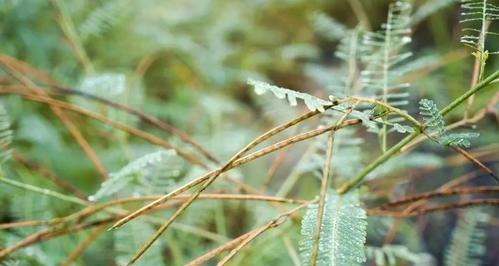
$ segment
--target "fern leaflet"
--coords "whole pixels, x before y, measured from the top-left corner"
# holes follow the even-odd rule
[[[259,95],[265,94],[266,92],[270,91],[279,99],[283,99],[287,98],[288,101],[291,106],[297,106],[297,99],[303,100],[308,109],[312,111],[317,111],[324,112],[326,107],[333,103],[322,99],[306,93],[303,93],[284,88],[279,87],[260,81],[249,79],[248,84],[254,87],[255,93]]]
[[[488,220],[488,215],[480,211],[480,209],[476,208],[465,211],[464,215],[457,225],[452,235],[451,243],[446,251],[445,258],[445,265],[450,266],[477,266],[482,264],[479,257],[483,255],[486,250],[484,244],[486,235],[481,225]]]
[[[83,42],[91,36],[99,36],[109,30],[120,21],[123,13],[122,10],[123,4],[124,4],[122,0],[110,0],[112,1],[107,1],[102,5],[94,9],[90,13],[82,23],[79,28],[80,37]]]
[[[432,265],[428,262],[434,259],[430,255],[425,253],[414,253],[410,251],[407,247],[399,245],[385,245],[381,247],[366,246],[366,256],[369,260],[373,260],[376,266],[392,266],[401,265],[400,260],[410,262],[416,265]]]
[[[472,132],[464,133],[455,133],[447,134],[445,127],[445,122],[436,105],[432,100],[423,99],[419,101],[420,107],[420,113],[423,117],[425,123],[424,124],[426,128],[425,131],[430,134],[436,134],[438,140],[440,144],[447,146],[457,146],[466,148],[471,145],[470,139],[478,137],[479,133]]]
[[[383,102],[389,103],[393,106],[399,106],[406,105],[407,101],[403,99],[409,95],[403,91],[409,87],[409,84],[399,82],[399,73],[396,72],[394,66],[405,60],[412,55],[410,52],[400,53],[400,50],[412,40],[409,36],[410,30],[410,19],[411,5],[405,1],[396,1],[390,5],[388,15],[387,21],[382,27],[382,31],[376,32],[369,32],[364,35],[364,44],[367,51],[362,59],[367,65],[366,69],[362,72],[362,80],[367,90],[379,96]]]
[[[181,172],[180,162],[172,149],[167,151],[160,151],[148,154],[130,163],[115,173],[111,173],[108,179],[102,183],[101,187],[94,195],[89,197],[89,200],[98,200],[112,195],[117,193],[128,196],[145,195],[153,193],[164,193],[170,189],[175,183],[175,177],[179,176]]]
[[[461,0],[463,12],[462,13],[463,19],[460,21],[463,23],[480,21],[480,29],[468,28],[462,29],[466,34],[461,37],[461,42],[482,54],[486,52],[485,48],[485,40],[487,35],[498,35],[495,32],[488,31],[489,23],[495,20],[499,20],[499,6],[492,4],[490,0]],[[487,52],[489,54],[498,54],[499,50],[494,52]]]
[[[327,196],[319,243],[319,252],[317,258],[316,265],[320,266],[333,265],[361,265],[366,259],[364,251],[364,246],[366,239],[367,224],[366,219],[366,213],[360,206],[357,193],[349,193],[345,195],[338,195],[332,192]],[[309,265],[312,251],[314,231],[316,226],[317,220],[318,204],[313,204],[308,209],[302,221],[302,226],[301,230],[302,238],[299,247],[301,255],[302,265]]]

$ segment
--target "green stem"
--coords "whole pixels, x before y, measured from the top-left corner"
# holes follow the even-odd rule
[[[334,138],[334,132],[331,132],[328,137],[327,145],[326,158],[323,169],[323,175],[321,185],[320,195],[317,214],[317,220],[314,233],[313,240],[313,244],[311,257],[310,262],[310,266],[315,266],[317,263],[317,257],[319,252],[319,248],[320,242],[322,225],[325,206],[326,205],[327,191],[328,190],[331,177],[330,178],[331,163],[333,150]]]
[[[2,182],[19,188],[28,190],[34,192],[46,195],[65,201],[75,203],[80,205],[87,206],[88,202],[85,201],[76,197],[74,197],[66,195],[47,189],[42,188],[10,179],[5,178],[1,172],[0,173],[0,182]]]
[[[374,161],[363,169],[360,173],[349,182],[345,184],[337,190],[339,194],[343,194],[355,187],[363,181],[369,173],[385,162],[394,155],[398,153],[402,147],[403,147],[424,132],[417,130],[409,135],[403,139],[398,143],[384,153]],[[495,81],[499,76],[499,71],[496,71],[478,84],[472,89],[468,91],[456,99],[440,111],[440,115],[444,116],[453,110],[467,99],[473,95],[486,87],[491,83]]]

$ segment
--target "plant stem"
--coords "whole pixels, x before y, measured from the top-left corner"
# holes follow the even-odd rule
[[[330,181],[330,172],[334,140],[334,132],[331,132],[328,137],[327,146],[326,156],[323,169],[323,175],[321,185],[320,195],[317,214],[317,221],[313,238],[313,245],[311,257],[310,262],[310,266],[315,266],[319,250],[319,245],[320,241],[322,224],[323,220],[324,210],[326,204],[327,196],[327,191],[329,187]]]
[[[343,194],[347,192],[351,189],[359,184],[365,179],[367,175],[390,158],[399,152],[401,148],[410,142],[422,133],[422,130],[417,130],[409,135],[403,139],[398,143],[384,153],[374,161],[363,169],[360,173],[349,182],[345,184],[337,190],[339,194]],[[478,92],[492,83],[499,77],[499,71],[496,71],[485,79],[472,89],[467,92],[456,99],[440,111],[440,115],[444,116],[453,110],[471,96]]]
[[[87,202],[79,198],[62,194],[48,189],[44,189],[39,187],[28,184],[27,184],[10,179],[5,178],[1,172],[0,173],[0,182],[2,182],[10,185],[13,186],[24,189],[34,192],[50,196],[67,202],[70,202],[85,206],[89,205],[88,204]]]

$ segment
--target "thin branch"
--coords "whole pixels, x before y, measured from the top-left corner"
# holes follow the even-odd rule
[[[440,197],[444,196],[457,195],[472,194],[499,193],[499,187],[493,187],[485,186],[483,187],[461,188],[442,190],[433,191],[412,196],[408,196],[398,200],[387,203],[379,207],[379,209],[386,209],[397,206],[415,202],[421,200],[428,200],[435,197]]]
[[[93,231],[80,243],[78,245],[69,255],[66,260],[61,263],[61,266],[70,266],[72,262],[76,260],[97,238],[104,230],[107,224],[103,224],[98,227]]]
[[[87,207],[81,210],[69,215],[48,220],[38,220],[17,222],[0,224],[0,229],[45,225],[52,225],[64,223],[75,220],[80,220],[109,207],[119,205],[137,202],[149,201],[157,199],[161,197],[161,195],[149,195],[147,196],[122,198],[113,200],[99,204],[92,205],[88,202]],[[303,200],[292,199],[277,197],[257,195],[237,194],[203,194],[197,199],[202,200],[228,200],[251,201],[262,201],[270,203],[302,204],[308,201]],[[190,199],[191,195],[179,195],[172,199],[174,204]]]
[[[348,120],[339,126],[335,126],[335,125],[306,132],[290,138],[250,154],[234,161],[227,170],[229,170],[233,168],[249,162],[256,159],[287,146],[322,134],[333,130],[337,130],[341,128],[359,124],[361,121],[357,119],[351,119],[353,120]],[[144,212],[184,192],[208,179],[213,175],[218,174],[219,168],[203,175],[186,184],[172,192],[132,213],[121,221],[115,224],[112,228],[118,227],[139,216]]]
[[[67,39],[76,56],[84,68],[88,72],[93,72],[94,70],[93,66],[86,52],[81,43],[77,33],[76,33],[74,28],[74,24],[71,19],[67,9],[64,3],[59,0],[50,0],[55,12],[55,16],[56,20]]]
[[[323,223],[324,208],[326,204],[327,191],[329,187],[330,181],[330,175],[332,156],[333,151],[334,137],[332,132],[328,137],[326,155],[323,168],[323,173],[320,192],[317,216],[317,220],[314,233],[313,240],[313,244],[310,262],[310,266],[315,266],[317,262],[316,261],[319,250],[319,243],[321,235],[322,221]]]
[[[234,155],[225,165],[213,172],[213,174],[208,173],[208,178],[194,194],[178,209],[136,253],[129,262],[129,265],[135,263],[159,237],[175,220],[178,217],[186,210],[199,195],[213,183],[220,174],[234,167],[235,162],[245,153],[254,147],[273,136],[298,123],[314,116],[320,112],[317,111],[311,111],[271,130],[258,137]],[[112,228],[114,228],[128,221],[139,215],[141,210],[132,213],[128,219],[126,218],[121,222],[116,223]],[[142,208],[146,210],[154,206],[152,203]]]
[[[196,266],[201,265],[213,258],[226,251],[235,247],[251,235],[257,230],[259,230],[259,228],[254,230],[240,236],[210,251],[190,262],[185,265],[188,266]]]
[[[170,134],[177,136],[182,140],[187,143],[191,145],[195,148],[208,159],[213,162],[218,164],[220,162],[204,148],[187,134],[186,133],[159,119],[153,116],[144,113],[125,105],[103,98],[85,92],[72,89],[65,88],[59,87],[53,87],[52,91],[59,93],[80,96],[90,100],[96,101],[109,106],[123,111],[135,116],[152,125]]]
[[[368,214],[372,216],[390,216],[398,218],[407,218],[425,215],[431,213],[441,211],[447,211],[455,209],[465,208],[484,205],[499,206],[499,199],[478,199],[476,200],[471,200],[467,201],[436,206],[418,209],[414,211],[406,213],[402,212],[398,212],[379,210],[378,209],[372,210],[368,210]]]
[[[52,107],[55,107],[68,110],[79,114],[84,115],[121,130],[135,136],[143,139],[153,144],[161,146],[167,149],[174,149],[179,156],[192,163],[206,167],[204,163],[203,163],[193,156],[180,150],[164,140],[144,131],[134,128],[122,123],[115,121],[97,113],[88,110],[75,105],[70,104],[44,96],[39,96],[16,91],[11,91],[1,90],[0,94],[17,94],[28,100],[48,104]]]
[[[499,179],[497,175],[488,167],[480,161],[465,150],[459,147],[457,147],[451,146],[452,149],[457,152],[464,156],[467,159],[476,165],[483,171],[492,177],[498,182],[499,182]]]
[[[347,192],[362,182],[369,173],[385,162],[390,158],[396,154],[399,153],[402,148],[408,144],[423,132],[419,130],[412,133],[393,146],[370,164],[363,169],[350,181],[339,188],[338,193],[343,194]],[[499,77],[499,71],[496,71],[481,82],[475,87],[471,89],[453,101],[448,105],[441,110],[440,113],[443,117],[444,116],[453,110],[468,98],[478,92],[485,88]]]
[[[105,180],[107,176],[106,170],[100,161],[97,156],[81,133],[78,130],[67,116],[61,109],[54,106],[50,106],[50,108],[54,114],[58,117],[73,137],[94,166],[96,170],[99,174],[102,180]],[[18,71],[17,66],[19,61],[8,56],[0,54],[0,63],[3,67],[5,71],[22,84],[26,86],[30,92],[37,95],[42,96],[46,95],[46,93],[38,88],[36,85]],[[22,66],[21,69],[25,69],[25,66]]]
[[[62,235],[78,232],[92,227],[106,225],[117,219],[117,217],[112,217],[104,219],[76,225],[68,227],[56,229],[48,229],[42,230],[38,232],[23,239],[17,243],[11,246],[4,249],[0,250],[0,261],[17,250],[31,245],[37,243],[49,240]]]
[[[252,232],[249,236],[244,239],[227,255],[216,265],[219,266],[223,266],[233,257],[244,247],[250,242],[259,236],[263,233],[284,223],[287,219],[292,214],[300,210],[315,201],[310,201],[287,212],[280,215],[280,216],[261,227]]]
[[[321,236],[321,232],[324,214],[324,209],[326,205],[327,195],[328,190],[330,186],[331,178],[331,168],[333,152],[334,142],[334,130],[328,136],[327,140],[326,149],[326,155],[322,171],[323,176],[322,176],[318,207],[317,214],[317,220],[314,231],[313,240],[313,244],[310,262],[310,266],[315,266],[317,263],[317,258],[319,250],[319,244]],[[342,124],[347,117],[356,106],[358,105],[359,101],[358,101],[336,122],[336,126]]]

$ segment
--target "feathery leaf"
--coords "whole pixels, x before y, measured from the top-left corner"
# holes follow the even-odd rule
[[[400,52],[412,40],[409,36],[410,32],[410,19],[411,5],[405,1],[396,1],[390,5],[388,15],[387,22],[382,25],[382,30],[375,32],[369,32],[365,34],[363,43],[367,52],[363,55],[363,60],[367,65],[366,69],[362,72],[362,80],[365,88],[372,94],[378,95],[381,101],[396,106],[406,105],[407,103],[404,99],[408,95],[403,93],[409,86],[409,84],[399,82],[399,74],[394,67],[411,56],[410,52]]]
[[[400,265],[400,260],[401,260],[413,263],[417,265],[431,265],[430,261],[434,260],[429,254],[423,253],[415,253],[409,250],[407,247],[399,245],[385,245],[381,247],[366,246],[366,257],[370,260],[374,260],[376,266],[393,266]]]
[[[419,101],[420,107],[420,113],[423,117],[425,124],[424,124],[426,128],[425,131],[430,134],[436,133],[438,135],[437,138],[440,144],[447,146],[457,146],[466,148],[471,145],[470,139],[479,137],[479,133],[470,132],[464,133],[457,133],[447,134],[445,127],[445,122],[436,105],[432,100],[424,99]]]
[[[181,169],[178,158],[173,150],[161,151],[148,154],[130,163],[117,172],[110,174],[109,179],[102,183],[101,187],[94,195],[89,197],[90,200],[98,200],[116,193],[129,196],[144,195],[155,193],[166,193],[175,183],[175,177],[179,176]]]
[[[481,261],[479,257],[486,253],[486,249],[484,245],[486,237],[485,231],[482,226],[488,220],[488,215],[484,213],[478,208],[465,210],[463,218],[462,216],[453,232],[451,243],[445,254],[445,265],[450,266],[476,266],[481,265]]]
[[[252,79],[248,79],[248,84],[254,87],[255,93],[259,95],[265,94],[266,92],[270,91],[279,99],[283,99],[287,98],[288,101],[291,106],[297,106],[297,99],[303,100],[308,109],[312,111],[319,110],[317,111],[323,112],[325,111],[325,107],[333,103],[322,99],[309,94],[299,92],[288,89],[275,86],[261,81],[257,81]]]
[[[94,9],[90,13],[81,24],[79,28],[80,37],[83,42],[91,36],[99,36],[110,30],[111,28],[119,22],[123,15],[122,8],[124,4],[122,0],[112,0],[110,1],[105,1],[104,4]]]
[[[364,246],[366,239],[367,222],[366,221],[366,213],[360,206],[356,192],[349,193],[345,195],[338,195],[331,191],[326,198],[326,203],[319,242],[319,252],[317,258],[316,265],[320,266],[333,265],[360,265],[366,260],[364,250]],[[312,204],[308,209],[302,221],[302,226],[301,230],[302,238],[299,247],[301,255],[302,265],[309,265],[313,242],[313,236],[317,221],[318,204]]]
[[[499,6],[493,3],[489,0],[461,0],[462,16],[461,23],[479,22],[480,25],[478,29],[474,28],[464,28],[465,35],[461,37],[461,42],[482,54],[486,52],[485,46],[485,42],[487,35],[496,35],[498,34],[488,30],[489,25],[492,21],[499,20]],[[490,52],[489,50],[488,54],[497,54],[499,51]]]

